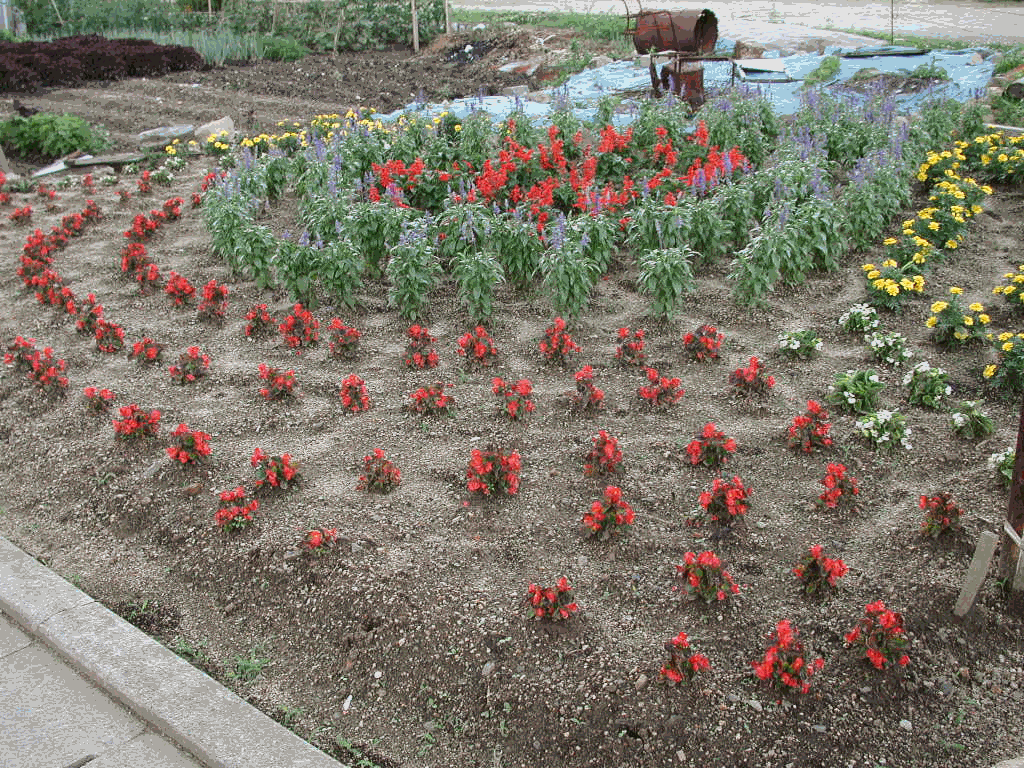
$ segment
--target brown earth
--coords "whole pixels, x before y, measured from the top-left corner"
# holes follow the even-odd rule
[[[748,313],[731,303],[727,262],[706,268],[682,316],[665,324],[648,319],[632,266],[620,262],[602,283],[572,333],[583,349],[570,370],[544,367],[537,345],[553,314],[543,294],[501,291],[491,330],[501,354],[494,371],[462,373],[453,348],[468,324],[450,282],[437,292],[428,321],[442,361],[436,372],[412,372],[401,365],[406,325],[386,306],[387,285],[369,282],[359,311],[316,310],[323,330],[334,315],[364,331],[357,360],[335,361],[320,347],[296,357],[275,337],[252,343],[243,336],[245,310],[266,301],[279,320],[290,309],[289,297],[232,280],[227,321],[211,325],[120,278],[117,256],[133,215],[198,189],[207,163],[198,158],[169,186],[119,204],[117,188],[136,189],[133,176],[94,193],[106,219],[57,255],[54,265],[79,297],[93,291],[132,343],[148,335],[166,346],[164,364],[146,368],[122,355],[104,355],[66,319],[35,303],[14,273],[26,230],[0,218],[0,239],[8,255],[0,275],[0,337],[29,336],[68,361],[71,385],[65,400],[48,401],[9,369],[0,374],[0,438],[8,459],[0,480],[0,532],[342,761],[385,766],[983,766],[1024,752],[1017,715],[1024,700],[1022,623],[991,578],[967,622],[950,614],[977,536],[1000,525],[1008,500],[984,460],[1015,440],[1017,405],[990,397],[984,404],[998,431],[979,445],[952,437],[946,414],[907,405],[900,371],[872,364],[859,340],[840,332],[835,320],[862,295],[861,263],[878,255],[851,253],[843,270],[777,293],[770,312]],[[326,57],[36,94],[22,102],[104,123],[125,150],[144,127],[254,113],[259,127],[370,104],[387,111],[416,91],[452,95],[502,83],[490,68],[447,66],[439,56],[395,53]],[[992,354],[981,346],[946,354],[930,344],[923,322],[930,302],[960,284],[969,300],[989,303],[991,288],[1020,257],[1024,201],[1019,191],[998,190],[954,259],[931,273],[928,294],[883,324],[906,335],[916,355],[950,371],[956,399],[982,399],[980,371]],[[911,452],[876,455],[854,436],[852,417],[833,413],[835,448],[809,457],[786,449],[783,431],[809,398],[822,399],[837,370],[877,366],[886,385],[882,404],[903,411],[914,431]],[[684,445],[712,420],[740,445],[728,468],[755,490],[746,526],[735,536],[715,541],[690,519],[712,474],[686,466]],[[619,540],[602,544],[582,537],[579,521],[604,484],[582,475],[582,458],[598,428],[619,438],[626,459],[617,483],[637,512],[636,526]],[[212,523],[219,492],[253,480],[249,459],[255,447],[296,456],[304,477],[298,489],[264,496],[253,528],[227,536]],[[807,696],[783,696],[757,682],[751,670],[777,620],[790,618],[825,665]],[[878,673],[843,645],[843,635],[877,598],[906,615],[911,661],[905,676]],[[174,269],[198,286],[229,274],[211,250],[199,210],[163,228],[147,248],[164,273]],[[637,401],[640,372],[613,364],[616,328],[647,327],[649,362],[682,380],[687,393],[674,408],[650,412]],[[464,474],[471,449],[491,442],[523,454],[523,486],[516,497],[483,502],[465,492]],[[671,587],[685,551],[719,551],[742,588],[728,604],[686,603]],[[88,385],[111,387],[119,405],[133,403],[163,411],[160,437],[132,448],[115,441],[109,418],[87,415],[80,391]],[[816,542],[852,569],[831,600],[802,598],[789,569]],[[565,574],[582,609],[572,621],[553,626],[529,620],[524,601],[527,583],[553,584]],[[658,681],[664,643],[682,629],[713,666],[690,687],[668,688]],[[949,490],[967,512],[964,532],[932,542],[919,537],[918,495]],[[826,462],[845,462],[862,486],[858,512],[839,515],[815,507]],[[526,424],[510,424],[497,415],[490,376],[532,379],[539,409]],[[200,469],[180,469],[163,458],[168,434],[180,421],[212,434],[213,458]],[[727,375],[754,354],[764,358],[779,382],[769,399],[751,406],[730,394]],[[403,484],[386,497],[355,491],[364,453],[382,447],[403,471]],[[439,378],[452,385],[459,407],[451,418],[423,421],[405,412],[409,392]],[[592,363],[609,405],[598,417],[572,415],[564,398],[583,363]],[[726,334],[720,362],[701,365],[682,358],[680,336],[708,321]],[[256,370],[260,362],[296,370],[301,396],[293,403],[262,402]],[[13,204],[34,206],[33,225],[45,230],[85,204],[78,184],[60,192],[51,212],[35,194],[15,194]],[[195,343],[212,357],[211,376],[187,387],[172,384],[165,367]],[[825,342],[820,358],[791,363],[775,353],[779,332],[815,328]],[[366,379],[374,407],[365,414],[343,414],[335,391],[349,372]],[[320,558],[300,551],[305,530],[337,526],[342,546]],[[251,683],[239,678],[238,657],[270,661]],[[1016,330],[1017,320],[993,305],[993,327]],[[286,200],[273,213],[275,228],[288,229],[292,208]]]

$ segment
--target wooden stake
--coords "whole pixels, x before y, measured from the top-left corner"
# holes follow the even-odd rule
[[[416,0],[411,0],[412,30],[414,52],[419,53],[419,48],[418,17],[416,4]]]
[[[450,8],[450,4],[449,0],[444,0],[445,27],[445,31],[448,35],[452,34],[452,26]]]
[[[1001,545],[1001,551],[999,563],[999,577],[1012,582],[1017,583],[1016,572],[1020,550],[1021,532],[1024,531],[1024,404],[1022,404],[1020,415],[1017,440],[1015,449],[1016,453],[1011,481],[1009,498]]]

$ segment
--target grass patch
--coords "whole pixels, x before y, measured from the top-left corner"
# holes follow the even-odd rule
[[[994,74],[998,75],[1015,69],[1024,65],[1024,46],[1019,46],[1003,52],[1002,58],[996,65],[994,69]]]
[[[1007,98],[1003,96],[999,96],[992,99],[991,103],[996,123],[1000,125],[1015,126],[1024,126],[1024,101],[1018,101]]]
[[[194,48],[211,66],[221,66],[230,61],[248,61],[265,58],[265,39],[258,36],[242,36],[226,29],[204,30],[176,30],[161,32],[145,29],[123,29],[103,33],[108,39],[131,38],[147,39],[162,45],[180,45]],[[287,38],[279,38],[279,42],[287,49]]]

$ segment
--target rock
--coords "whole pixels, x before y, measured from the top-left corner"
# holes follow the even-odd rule
[[[643,690],[648,684],[649,680],[646,674],[641,674],[638,678],[635,683],[635,687],[637,691]]]
[[[685,762],[686,758],[686,754],[684,750],[681,749],[676,752],[676,757],[679,762]]]
[[[763,708],[762,704],[757,700],[750,700],[745,702],[753,709],[757,712],[762,712]]]
[[[614,62],[614,59],[605,55],[599,55],[592,58],[591,61],[587,64],[586,69],[596,69],[605,66]]]
[[[184,141],[193,138],[195,129],[194,125],[184,124],[162,127],[141,132],[138,137],[140,148],[161,148],[171,143],[176,139]]]
[[[727,699],[732,703],[736,703],[740,701],[740,697],[734,693],[727,694]]]
[[[521,98],[526,97],[529,93],[529,87],[526,85],[517,85],[503,88],[501,92],[501,96],[516,97]]]
[[[899,727],[904,730],[908,731],[912,731],[912,725],[911,721],[902,718],[899,722]]]
[[[527,100],[537,103],[549,103],[551,100],[551,96],[550,92],[544,91],[535,91],[529,93],[527,96]]]
[[[766,49],[762,46],[756,44],[743,41],[737,41],[734,48],[733,57],[741,59],[758,59],[763,57]]]
[[[486,679],[492,676],[495,671],[496,667],[496,663],[492,660],[485,663],[481,671],[482,677]]]
[[[818,733],[825,733],[827,729],[825,725],[815,724],[811,726],[812,730]]]
[[[207,140],[211,136],[227,132],[227,141],[230,142],[234,140],[235,136],[235,127],[232,119],[226,116],[220,119],[205,124],[195,129],[195,139],[202,147]]]
[[[968,66],[976,66],[981,64],[984,60],[983,55],[982,57],[981,53],[976,52],[966,64]]]

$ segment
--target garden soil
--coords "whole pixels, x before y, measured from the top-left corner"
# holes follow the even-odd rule
[[[7,458],[0,479],[0,533],[343,762],[383,766],[985,766],[1024,753],[1022,621],[990,574],[975,610],[962,622],[951,613],[978,534],[1000,528],[1008,498],[985,459],[1015,443],[1018,403],[985,398],[997,432],[979,444],[953,437],[947,413],[909,406],[901,370],[873,364],[859,339],[841,332],[836,319],[863,296],[862,264],[879,254],[850,252],[841,270],[775,293],[770,311],[750,312],[732,303],[726,262],[701,269],[696,293],[671,323],[649,319],[633,265],[617,262],[571,330],[582,350],[568,369],[545,366],[537,346],[553,316],[544,294],[501,291],[490,330],[500,352],[493,370],[462,371],[454,342],[470,325],[450,282],[435,293],[426,322],[436,337],[441,366],[427,373],[403,367],[406,324],[387,305],[387,285],[368,282],[358,312],[319,306],[321,330],[336,316],[364,333],[355,360],[333,360],[325,343],[296,356],[276,337],[245,339],[243,314],[262,302],[281,320],[291,307],[289,297],[231,277],[211,248],[199,209],[165,225],[147,247],[155,262],[201,286],[212,278],[230,285],[228,318],[211,324],[120,277],[118,255],[133,216],[198,191],[207,163],[197,158],[170,185],[141,196],[132,175],[95,190],[104,220],[57,254],[54,266],[80,298],[92,291],[132,344],[147,335],[165,346],[163,363],[147,367],[122,354],[102,354],[67,318],[37,304],[14,273],[28,230],[1,218],[0,333],[6,346],[19,333],[68,361],[68,397],[50,402],[10,368],[0,373],[0,442]],[[139,130],[230,115],[245,131],[371,104],[389,112],[421,89],[430,100],[508,84],[486,63],[447,65],[444,46],[418,57],[397,51],[238,67],[34,94],[20,100],[39,109],[74,113],[108,127],[120,149],[130,149]],[[930,275],[929,292],[883,324],[906,335],[916,356],[950,372],[954,400],[984,399],[980,373],[992,353],[981,345],[951,354],[931,345],[924,323],[930,303],[955,284],[990,307],[994,329],[1016,329],[1015,320],[990,292],[1020,260],[1024,196],[999,188],[975,221],[961,250]],[[875,366],[886,385],[881,402],[906,414],[914,448],[894,455],[875,454],[855,436],[852,416],[833,413],[834,447],[810,456],[786,448],[785,429],[811,398],[822,400],[837,371]],[[716,538],[695,514],[713,473],[687,465],[685,446],[711,420],[738,442],[727,468],[753,489],[750,512],[734,534]],[[301,462],[299,487],[261,495],[254,526],[228,536],[213,523],[220,492],[255,480],[249,459],[256,447]],[[751,668],[782,618],[797,625],[810,654],[826,662],[806,695],[784,695],[758,682]],[[910,640],[906,673],[877,672],[842,639],[872,600],[904,614]],[[648,411],[636,397],[643,373],[614,364],[618,328],[646,328],[648,364],[681,380],[686,394],[671,409]],[[517,496],[484,501],[465,491],[469,452],[492,443],[523,456],[522,488]],[[740,593],[724,603],[687,602],[673,587],[685,552],[715,549],[740,584]],[[87,413],[81,391],[86,386],[110,387],[117,401],[163,412],[159,437],[132,446],[115,440],[110,418]],[[600,543],[582,535],[580,519],[608,482],[619,486],[636,511],[636,524],[619,539]],[[835,595],[822,601],[803,597],[790,570],[813,543],[851,567]],[[571,580],[580,614],[558,625],[532,620],[525,599],[528,584],[553,585],[562,575]],[[683,630],[712,666],[689,685],[671,688],[658,679],[667,641]],[[932,541],[920,535],[919,494],[950,491],[966,513],[963,530]],[[539,407],[525,423],[511,424],[498,414],[490,377],[532,380]],[[172,429],[183,422],[212,434],[212,459],[198,468],[174,467],[164,455]],[[856,510],[840,513],[815,505],[829,461],[842,461],[861,484]],[[77,177],[50,205],[33,192],[12,195],[44,232],[87,199]],[[387,496],[356,491],[363,456],[379,446],[399,465],[403,483]],[[618,438],[625,457],[621,473],[609,479],[585,478],[582,460],[599,428]],[[729,373],[757,355],[777,379],[772,395],[751,404],[730,392]],[[450,385],[458,408],[449,418],[421,419],[405,410],[410,391],[439,379]],[[258,364],[295,369],[300,395],[292,402],[266,403],[259,396]],[[608,405],[594,417],[570,409],[574,370],[591,363]],[[726,336],[718,361],[702,364],[684,359],[680,337],[707,322]],[[779,333],[813,328],[824,341],[820,357],[795,363],[777,355]],[[193,344],[211,357],[210,375],[191,385],[173,384],[166,367]],[[343,413],[337,387],[350,372],[365,378],[373,406],[364,414]],[[299,544],[315,527],[338,528],[339,546],[318,557]],[[284,200],[263,220],[278,231],[296,229],[294,201]]]

